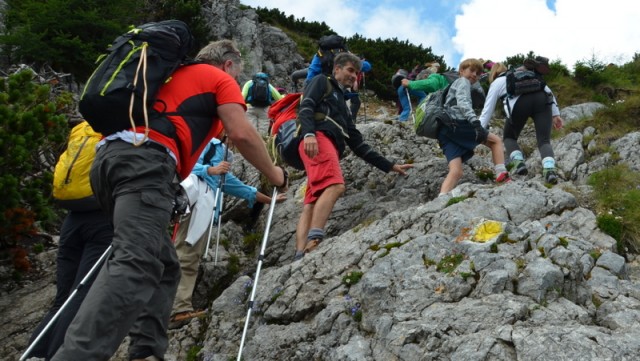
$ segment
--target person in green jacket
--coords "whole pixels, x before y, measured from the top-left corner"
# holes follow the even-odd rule
[[[427,78],[420,80],[410,80],[406,79],[406,78],[402,80],[402,85],[410,90],[414,90],[423,91],[428,94],[444,88],[449,85],[449,83],[446,77],[434,71],[433,72],[433,68],[426,68],[430,73]]]

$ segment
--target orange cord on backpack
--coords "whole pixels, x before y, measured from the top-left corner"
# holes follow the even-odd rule
[[[143,92],[143,109],[145,128],[144,136],[140,142],[137,142],[137,139],[133,139],[133,146],[141,146],[148,138],[149,130],[149,125],[147,105],[148,90],[146,72],[147,74],[147,49],[149,45],[146,41],[141,45],[141,53],[140,58],[133,82],[134,89],[136,88],[138,80],[138,76],[142,66],[143,80],[144,85]],[[133,116],[133,109],[135,97],[135,93],[132,92],[129,110],[129,118],[133,130],[136,126]]]

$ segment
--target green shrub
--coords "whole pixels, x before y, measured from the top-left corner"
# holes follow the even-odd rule
[[[31,71],[27,70],[0,79],[0,170],[0,188],[3,192],[3,200],[0,204],[0,249],[7,247],[14,246],[37,231],[38,225],[40,229],[47,230],[57,221],[54,207],[51,199],[52,183],[52,171],[59,153],[66,141],[68,130],[66,117],[58,111],[69,106],[60,99],[67,101],[69,97],[52,98],[50,86],[37,84],[33,80],[34,76]]]
[[[640,172],[631,171],[626,164],[622,163],[592,174],[587,183],[592,186],[598,214],[597,223],[600,229],[617,240],[620,252],[626,248],[636,251],[640,250]]]

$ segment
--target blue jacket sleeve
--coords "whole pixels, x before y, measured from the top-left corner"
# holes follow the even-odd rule
[[[230,195],[247,200],[249,209],[254,206],[256,199],[257,189],[254,187],[245,184],[241,181],[234,175],[228,172],[225,177],[225,182],[223,186],[222,191],[226,194]]]
[[[308,68],[306,80],[306,82],[308,82],[314,77],[322,72],[321,60],[320,59],[316,53],[313,58]]]

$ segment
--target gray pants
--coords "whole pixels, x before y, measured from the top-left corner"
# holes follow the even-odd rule
[[[144,145],[139,147],[120,141],[111,141],[99,149],[90,174],[93,189],[103,210],[111,217],[114,227],[113,252],[102,268],[67,332],[63,345],[52,359],[56,361],[81,360],[108,360],[115,352],[127,334],[131,335],[130,358],[142,358],[152,355],[162,359],[168,344],[166,332],[172,304],[180,277],[180,268],[176,253],[167,231],[172,209],[172,203],[177,185],[175,161],[166,152]]]

